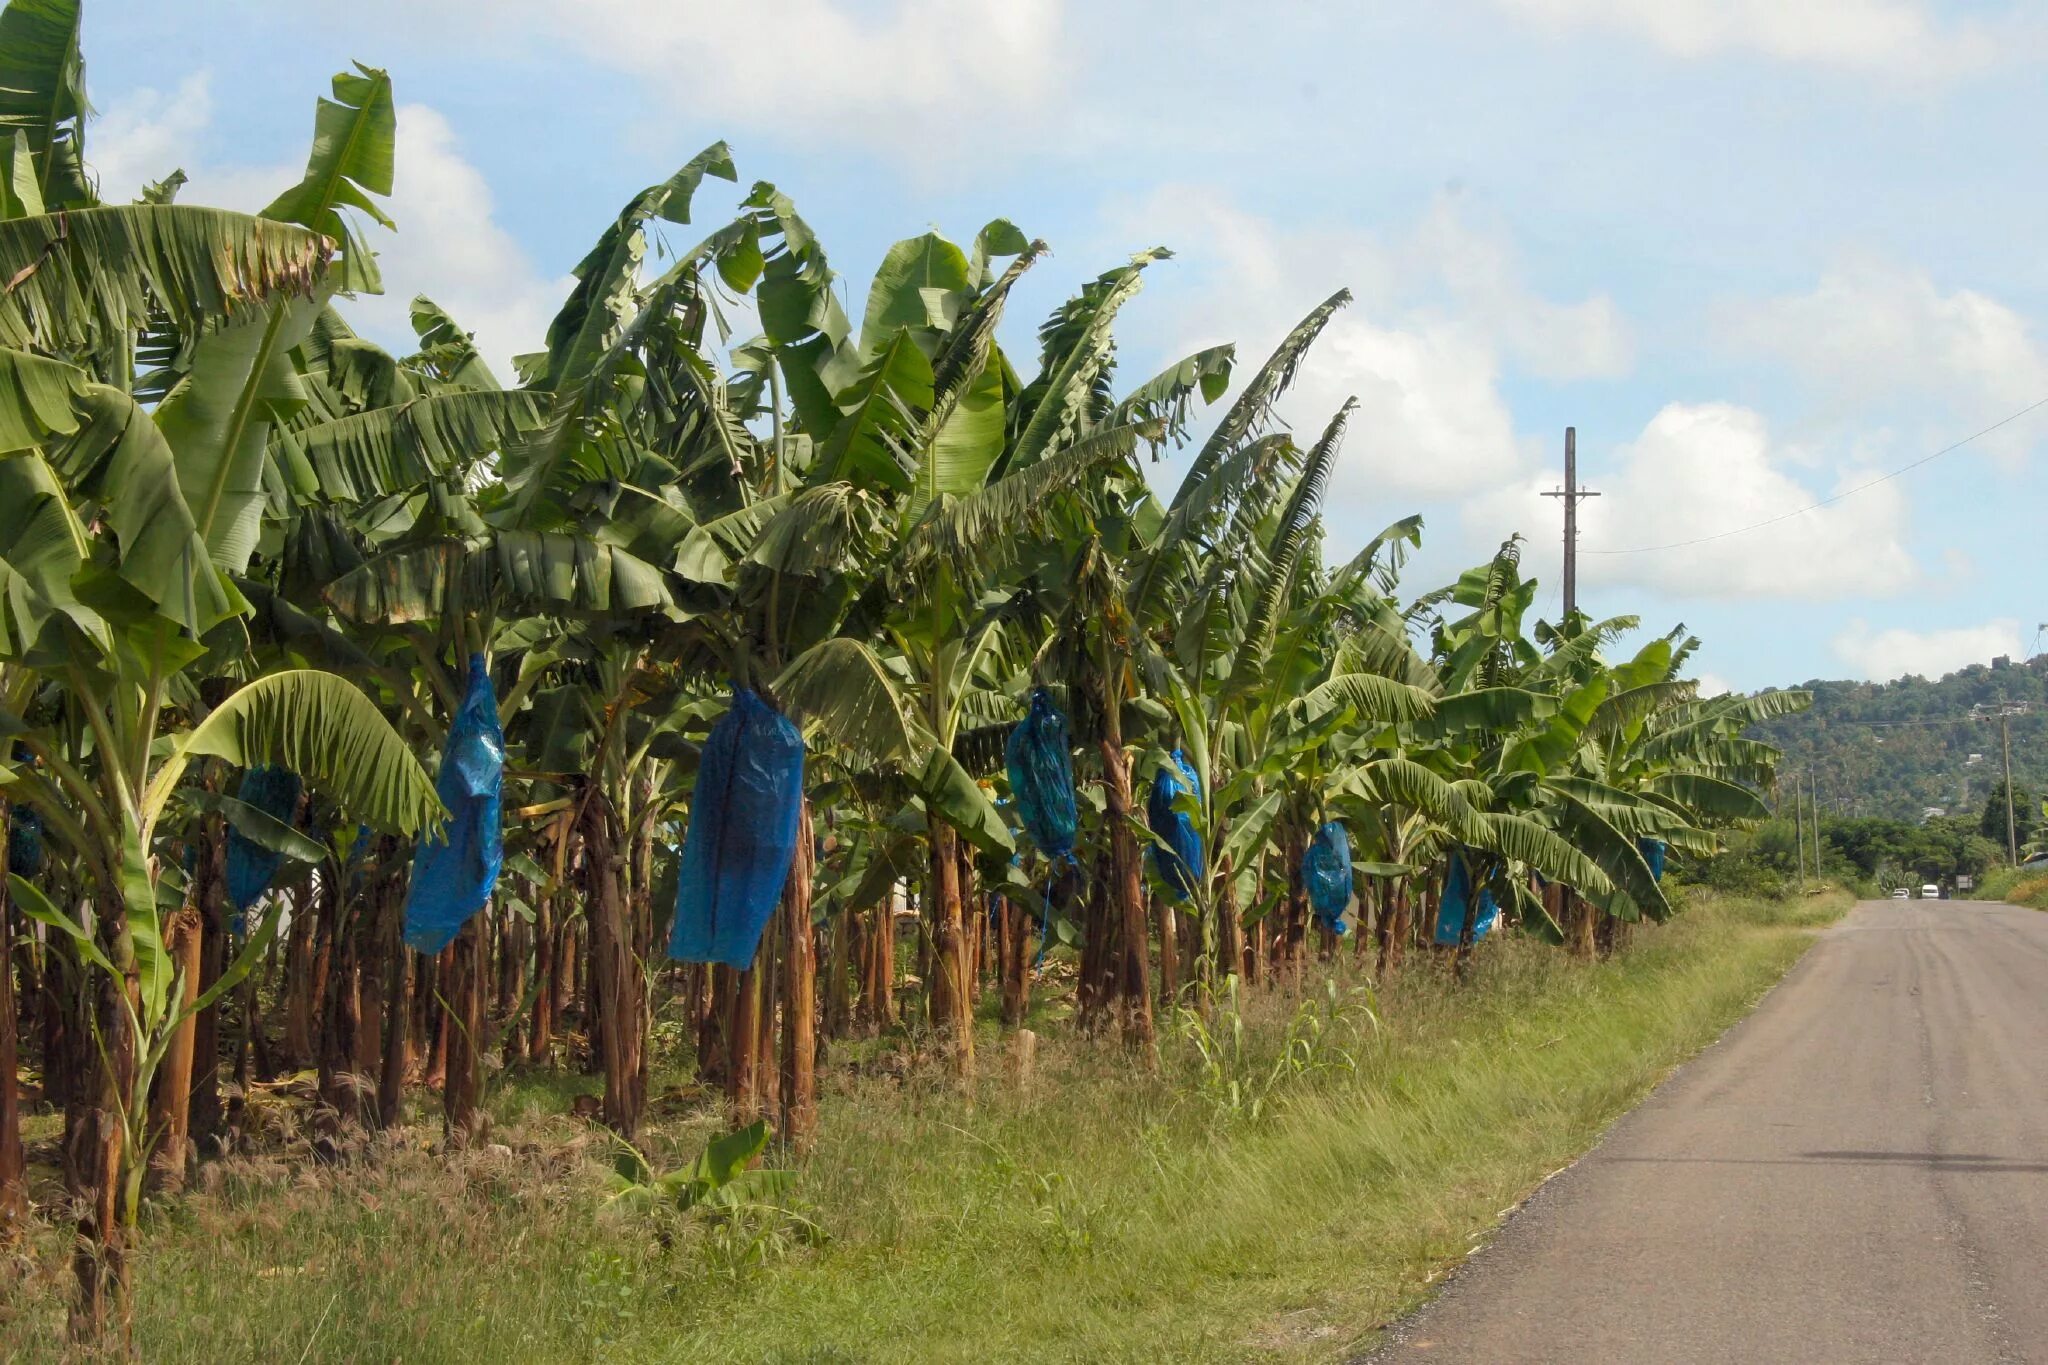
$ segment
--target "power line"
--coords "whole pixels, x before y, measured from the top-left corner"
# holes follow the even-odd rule
[[[1625,555],[1670,550],[1721,540],[1780,523],[1830,505],[1899,477],[1944,456],[1967,446],[2048,404],[2048,396],[2014,412],[1985,428],[1899,468],[1848,489],[1795,510],[1743,526],[1711,534],[1663,544],[1611,549],[1588,548],[1582,552],[1589,555]]]

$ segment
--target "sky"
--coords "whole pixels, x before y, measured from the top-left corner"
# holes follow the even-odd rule
[[[1342,285],[1355,297],[1322,339],[1281,414],[1308,440],[1348,395],[1360,400],[1325,508],[1333,555],[1418,512],[1427,530],[1403,587],[1445,583],[1520,532],[1542,616],[1557,614],[1562,446],[1575,426],[1581,484],[1580,607],[1698,633],[1706,690],[1926,674],[2035,650],[2048,609],[2039,571],[2048,433],[2048,401],[2048,260],[2040,130],[2048,126],[2048,12],[1997,0],[1455,0],[1418,5],[1027,0],[578,0],[356,0],[347,6],[88,0],[84,44],[95,119],[85,145],[110,200],[183,167],[188,201],[257,209],[302,173],[315,99],[351,60],[390,70],[400,107],[394,234],[374,229],[388,293],[344,309],[368,336],[403,346],[408,299],[429,293],[500,359],[538,347],[574,264],[626,200],[720,138],[731,143],[742,182],[700,195],[697,225],[714,225],[754,180],[775,182],[821,234],[855,317],[886,246],[934,227],[962,243],[1000,216],[1053,247],[1013,297],[1005,343],[1028,363],[1033,325],[1081,283],[1143,248],[1170,247],[1118,324],[1121,376],[1133,385],[1194,348],[1233,341],[1247,373],[1299,317]],[[2005,423],[1897,478],[1871,481]]]

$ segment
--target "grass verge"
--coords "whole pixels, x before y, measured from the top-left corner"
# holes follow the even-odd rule
[[[2002,901],[2048,911],[2048,870],[2037,868],[1997,868],[1987,873],[1972,894],[1972,899]]]
[[[1311,988],[1299,1009],[1257,996],[1198,1031],[1161,1021],[1161,1067],[1149,1076],[1111,1044],[1080,1044],[1049,1026],[1031,1086],[1010,1085],[993,1050],[971,1100],[924,1072],[835,1065],[815,1149],[783,1200],[826,1231],[815,1245],[774,1214],[710,1221],[630,1211],[605,1199],[606,1139],[566,1115],[560,1083],[512,1081],[496,1097],[505,1151],[436,1157],[424,1126],[381,1140],[374,1161],[317,1169],[287,1140],[276,1155],[214,1164],[202,1189],[150,1212],[136,1264],[136,1351],[150,1361],[322,1360],[989,1361],[1330,1361],[1362,1347],[1544,1177],[1576,1156],[1674,1066],[1716,1037],[1774,983],[1848,898],[1791,904],[1694,897],[1685,914],[1596,965],[1523,941],[1486,945],[1463,986],[1418,963],[1377,996],[1340,972]],[[0,1292],[0,1338],[29,1359],[56,1346],[64,1286],[61,1234],[53,1227],[14,1290]],[[645,1144],[657,1168],[687,1161],[717,1129],[715,1115],[682,1093]]]

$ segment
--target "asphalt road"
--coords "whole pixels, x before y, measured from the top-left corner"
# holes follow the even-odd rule
[[[2048,914],[1993,903],[1865,902],[1823,936],[1756,1012],[1671,1078],[1582,1161],[1546,1185],[1367,1361],[1520,1363],[1809,1362],[2048,1362]]]

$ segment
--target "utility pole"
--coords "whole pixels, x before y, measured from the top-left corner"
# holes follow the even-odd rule
[[[1820,815],[1817,790],[1817,778],[1809,773],[1809,786],[1812,802],[1812,820],[1811,825],[1813,845],[1813,862],[1816,882],[1823,879],[1820,837]]]
[[[2016,824],[2010,746],[2009,720],[2012,708],[2001,708],[2000,714],[2008,840],[2009,865],[2017,866]]]
[[[1577,503],[1584,498],[1599,496],[1598,492],[1580,489],[1577,485],[1575,427],[1567,427],[1565,434],[1565,483],[1563,489],[1546,492],[1541,496],[1562,498],[1564,511],[1562,589],[1564,619],[1568,622],[1576,611],[1576,569]]]
[[[1792,780],[1794,785],[1795,847],[1798,864],[1800,889],[1804,890],[1806,882],[1804,815],[1804,804],[1799,782],[1799,778],[1795,775]]]
[[[2000,722],[2009,865],[2018,866],[2015,799],[2012,772],[2010,742],[2010,717],[2027,713],[2027,702],[2002,702],[1995,714]],[[1980,706],[1973,709],[1972,717],[1978,719],[1988,718],[1987,712]]]

